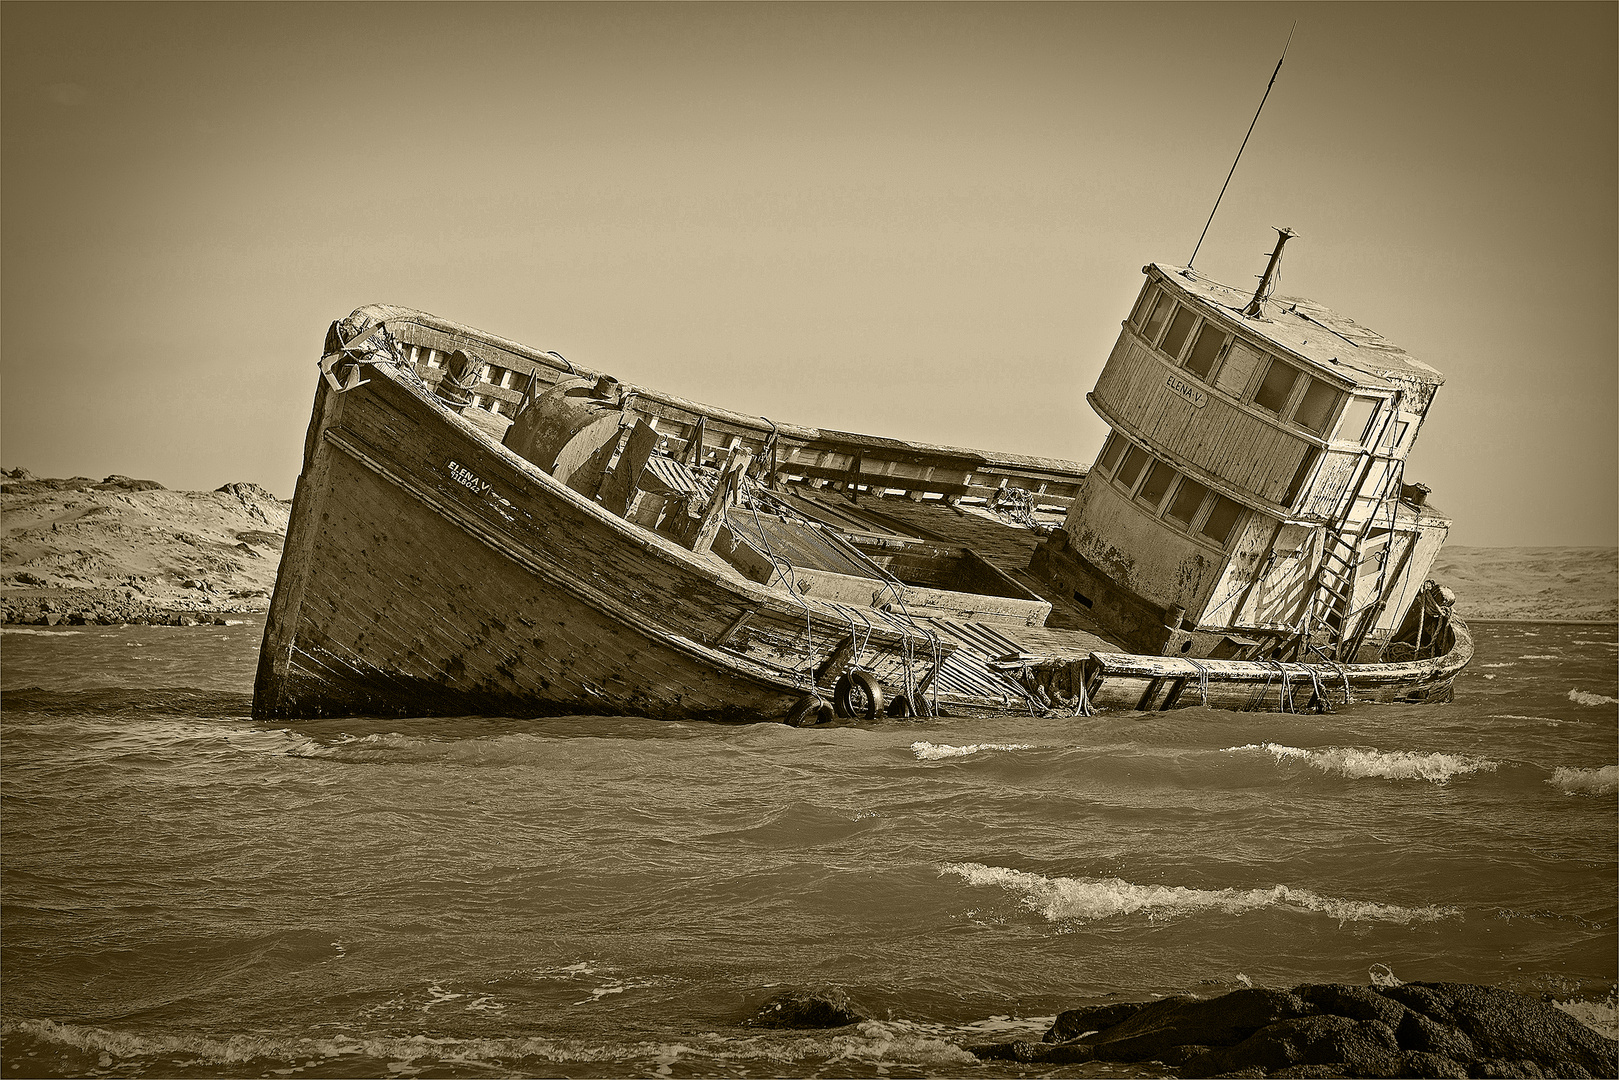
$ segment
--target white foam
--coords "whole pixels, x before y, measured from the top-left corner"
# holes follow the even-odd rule
[[[1582,769],[1578,768],[1558,767],[1546,782],[1561,789],[1567,795],[1586,795],[1601,796],[1619,793],[1619,765],[1609,765],[1599,768]]]
[[[1378,963],[1370,966],[1368,970],[1369,981],[1372,985],[1382,988],[1391,988],[1403,985],[1402,981],[1395,975],[1390,967],[1384,964]]]
[[[1594,707],[1604,705],[1619,704],[1619,699],[1599,694],[1591,693],[1571,688],[1567,696],[1572,701],[1583,706]]]
[[[622,994],[629,990],[651,987],[656,985],[655,980],[633,980],[624,981],[612,979],[602,985],[591,989],[587,998],[574,1002],[574,1006],[592,1004],[612,995]]]
[[[0,628],[0,632],[7,634],[16,634],[53,637],[83,635],[84,631],[70,630],[38,630],[28,627],[18,627],[6,626]]]
[[[1226,748],[1223,752],[1262,751],[1270,753],[1278,763],[1289,760],[1298,761],[1325,773],[1339,775],[1352,779],[1418,779],[1442,785],[1454,777],[1481,771],[1496,771],[1499,762],[1456,754],[1434,753],[1425,754],[1406,751],[1383,752],[1375,748],[1333,747],[1306,749],[1271,743]]]
[[[1600,645],[1612,648],[1619,648],[1619,642],[1594,640],[1575,639],[1573,643],[1583,645]]]
[[[1594,1001],[1575,999],[1564,1001],[1552,1000],[1550,1004],[1572,1016],[1586,1026],[1609,1039],[1619,1039],[1619,1006],[1619,1002],[1614,994],[1605,1000]]]
[[[394,732],[356,736],[343,735],[330,742],[307,737],[286,750],[287,756],[356,763],[373,763],[436,759],[467,752],[461,744],[440,742]]]
[[[1496,663],[1482,664],[1477,666],[1485,668],[1502,668],[1516,666],[1515,662],[1502,662]]]
[[[1410,908],[1365,901],[1324,897],[1306,890],[1277,885],[1266,888],[1205,890],[1181,886],[1141,885],[1114,878],[1049,878],[1033,873],[975,863],[957,863],[941,866],[941,874],[954,874],[973,886],[992,885],[1021,896],[1023,906],[1051,922],[1087,922],[1141,914],[1152,920],[1209,912],[1237,915],[1268,908],[1323,914],[1340,922],[1390,922],[1400,924],[1428,922],[1460,914],[1460,908],[1434,906]]]
[[[1562,659],[1561,655],[1551,654],[1529,654],[1518,657],[1522,660],[1553,660]]]
[[[918,759],[926,761],[939,760],[955,757],[964,757],[988,750],[1011,751],[1037,748],[1031,744],[997,744],[991,743],[956,746],[945,744],[935,744],[924,741],[912,742],[910,748]]]

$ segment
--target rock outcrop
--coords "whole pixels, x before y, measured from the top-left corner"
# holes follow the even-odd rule
[[[869,1019],[869,1015],[840,988],[784,991],[772,997],[744,1022],[747,1026],[788,1029],[820,1029],[846,1026]]]
[[[1121,1003],[1073,1010],[1059,1015],[1042,1043],[1017,1042],[967,1047],[981,1059],[1050,1064],[1161,1061],[1188,1077],[1609,1077],[1619,1075],[1619,1042],[1606,1038],[1555,1007],[1503,989],[1459,983],[1413,983],[1383,988],[1330,984],[1302,985],[1289,990],[1246,988],[1214,998],[1172,997],[1144,1003]]]

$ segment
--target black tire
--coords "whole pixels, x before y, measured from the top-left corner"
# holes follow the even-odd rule
[[[833,689],[833,707],[836,715],[842,718],[873,720],[883,713],[884,695],[875,677],[866,671],[854,670],[846,673],[839,678]]]
[[[786,725],[794,727],[803,727],[814,726],[830,722],[834,717],[833,707],[814,694],[810,694],[800,701],[785,719]]]
[[[911,696],[898,694],[889,702],[886,712],[889,717],[903,719],[919,719],[931,717],[933,713],[932,704],[924,693],[918,692]]]

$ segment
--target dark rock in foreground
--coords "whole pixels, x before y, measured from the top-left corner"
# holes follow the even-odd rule
[[[1499,988],[1457,983],[1414,983],[1384,988],[1332,984],[1302,985],[1289,990],[1243,989],[1212,999],[1173,997],[1145,1003],[1123,1003],[1072,1010],[1059,1015],[1042,1043],[1017,1042],[967,1047],[979,1058],[1048,1064],[1159,1061],[1177,1067],[1185,1077],[1551,1077],[1592,1078],[1619,1076],[1619,1042],[1608,1039],[1553,1006]]]
[[[863,1021],[870,1018],[844,991],[834,988],[821,990],[796,990],[784,992],[773,997],[762,1005],[757,1013],[746,1021],[749,1026],[790,1029],[819,1029],[845,1026]]]

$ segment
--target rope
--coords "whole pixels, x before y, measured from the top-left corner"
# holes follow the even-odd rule
[[[1284,663],[1280,661],[1267,661],[1267,663],[1274,663],[1281,679],[1278,710],[1284,713],[1296,712],[1292,696],[1289,674]],[[1267,674],[1266,687],[1267,691],[1270,684],[1270,678]]]
[[[802,605],[806,615],[806,636],[804,650],[804,660],[809,666],[807,678],[812,688],[814,683],[813,658],[815,654],[813,636],[813,613],[806,599],[799,591],[793,565],[790,561],[774,552],[768,540],[768,535],[758,517],[757,500],[752,492],[746,490],[747,477],[739,478],[739,497],[744,499],[752,517],[755,529],[767,557],[792,596]],[[794,674],[795,685],[805,677],[795,653]],[[851,617],[851,635],[853,630]]]
[[[1209,702],[1209,672],[1208,668],[1195,659],[1186,658],[1186,662],[1192,665],[1198,673],[1198,686],[1202,705],[1207,707]]]
[[[1332,711],[1325,689],[1319,675],[1318,668],[1314,665],[1307,665],[1307,671],[1311,680],[1313,693],[1312,702],[1315,706],[1317,713],[1324,714]]]
[[[1034,515],[1034,498],[1031,492],[1021,487],[1014,486],[996,489],[989,502],[989,509],[1029,528],[1036,528],[1040,524]]]
[[[1072,716],[1093,716],[1093,711],[1088,698],[1083,668],[1080,669],[1076,687],[1076,703]]]

